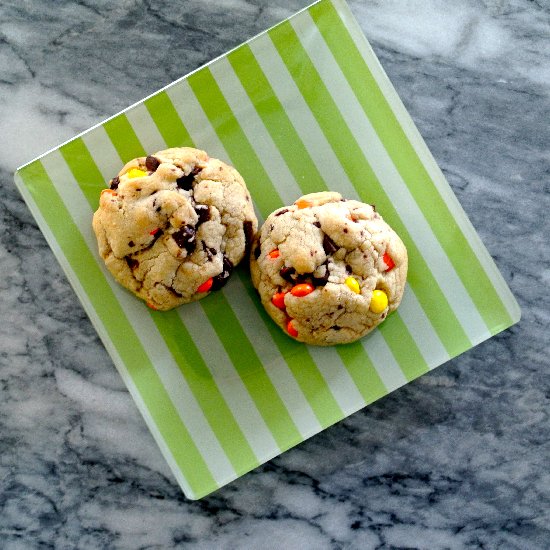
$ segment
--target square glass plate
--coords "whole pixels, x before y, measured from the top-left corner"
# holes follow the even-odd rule
[[[205,495],[520,320],[519,307],[436,164],[344,1],[323,0],[18,170],[14,179],[91,319],[187,498],[195,499]],[[173,146],[195,146],[234,165],[245,178],[261,218],[305,193],[329,189],[374,205],[401,236],[409,251],[409,277],[402,305],[379,328],[355,344],[330,348],[314,348],[295,342],[272,323],[263,310],[245,268],[238,269],[226,287],[195,303],[164,313],[152,311],[115,282],[99,257],[90,222],[101,191],[127,160]]]

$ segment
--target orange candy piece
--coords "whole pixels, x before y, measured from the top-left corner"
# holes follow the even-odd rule
[[[268,255],[271,259],[275,259],[279,257],[280,255],[280,251],[277,249],[273,249]]]
[[[300,199],[296,201],[295,204],[298,208],[298,209],[302,209],[307,208],[312,206],[312,203],[309,201],[304,199]]]
[[[101,194],[107,193],[112,195],[115,196],[117,195],[117,192],[111,189],[103,189],[101,192]]]
[[[387,266],[387,271],[389,271],[395,267],[395,264],[390,255],[386,252],[385,252],[383,256],[383,260],[384,262]]]
[[[211,277],[197,288],[197,292],[200,293],[208,292],[211,288],[213,284],[213,278]]]
[[[152,303],[148,302],[145,304],[151,309],[156,311],[157,309]]]
[[[309,294],[315,290],[315,289],[312,284],[306,283],[302,283],[294,286],[290,291],[293,296],[298,297],[303,297]]]
[[[289,335],[295,338],[298,336],[298,331],[294,328],[292,319],[290,319],[287,324],[287,331]]]
[[[285,308],[285,304],[284,300],[285,296],[288,293],[284,292],[279,292],[274,294],[271,300],[273,304],[274,305],[278,308],[282,310],[286,309]]]

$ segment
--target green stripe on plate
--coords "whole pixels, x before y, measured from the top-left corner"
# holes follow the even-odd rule
[[[202,307],[247,390],[281,450],[290,447],[303,440],[293,420],[268,376],[252,344],[245,333],[222,292],[214,292],[200,302]]]
[[[384,217],[394,228],[403,240],[408,249],[410,270],[408,280],[416,295],[447,351],[452,356],[472,346],[448,302],[405,227],[379,181],[373,171],[320,77],[302,46],[290,23],[286,22],[277,27],[278,33],[269,33],[272,40],[281,57],[345,171],[362,201],[368,203],[376,203],[380,211],[384,212]],[[423,368],[428,368],[422,359]]]
[[[122,113],[104,123],[104,128],[123,162],[125,163],[136,157],[145,156],[147,153],[143,148],[135,132],[125,114]]]
[[[152,317],[159,331],[162,335],[172,355],[176,361],[190,388],[199,403],[206,418],[236,472],[240,475],[256,467],[259,463],[246,438],[239,427],[231,410],[227,405],[211,374],[193,340],[177,313],[173,310],[166,312],[152,312]]]
[[[325,428],[343,418],[344,414],[335,399],[304,344],[298,342],[288,337],[271,319],[258,299],[258,294],[253,286],[249,276],[239,269],[238,275],[276,345],[286,362],[321,426]]]
[[[428,368],[415,342],[406,327],[397,310],[389,316],[378,328],[382,334],[395,358],[408,381],[410,381],[427,372]]]
[[[167,93],[163,91],[149,98],[145,101],[145,105],[149,112],[168,147],[179,147],[184,146],[193,147],[193,141],[189,133],[183,124]]]
[[[86,146],[81,138],[77,138],[60,147],[59,151],[67,163],[72,166],[71,170],[77,181],[82,182],[80,188],[94,212],[98,207],[101,190],[107,187],[107,183],[103,180],[103,177],[93,160]]]
[[[139,339],[100,269],[41,163],[37,161],[20,170],[19,173],[67,260],[83,288],[96,314],[102,322],[111,340],[142,398],[160,434],[166,443],[174,459],[196,496],[200,496],[216,489],[217,485],[205,462],[180,418],[170,398],[149,359]]]
[[[245,45],[230,53],[227,58],[270,135],[283,157],[296,181],[304,194],[327,190],[327,185],[299,137],[286,112],[277,98],[248,45]]]
[[[502,326],[503,320],[511,325],[512,321],[505,307],[466,238],[461,231],[449,208],[441,196],[404,132],[395,115],[379,87],[362,55],[334,6],[331,2],[325,1],[312,6],[309,11],[319,30],[333,54],[371,123],[426,219],[488,327]]]
[[[282,206],[278,193],[266,193],[266,186],[270,185],[272,189],[276,189],[255,152],[252,146],[237,122],[227,102],[208,68],[204,68],[200,71],[189,76],[188,82],[206,115],[231,158],[231,162],[244,178],[257,206],[265,219],[270,212]]]
[[[175,361],[178,365],[209,424],[232,465],[237,472],[243,473],[258,465],[257,459],[237,424],[225,401],[210,376],[197,380],[194,369],[206,369],[204,361],[183,324],[175,312],[159,312],[149,311],[150,314]],[[101,181],[91,181],[89,177],[84,180],[80,179],[81,174],[100,174],[92,156],[89,154],[76,157],[66,155],[66,161],[81,188],[89,182],[99,186]],[[124,146],[118,134],[113,144],[117,149]],[[83,142],[78,148],[78,152],[87,148]],[[182,352],[181,345],[185,342],[186,352]],[[179,342],[175,332],[176,328],[180,336]],[[78,161],[85,162],[81,167]],[[193,370],[188,366],[193,363]]]

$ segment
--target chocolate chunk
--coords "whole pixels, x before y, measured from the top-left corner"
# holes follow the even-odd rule
[[[120,182],[120,180],[118,176],[116,176],[116,177],[112,179],[110,185],[110,189],[115,190],[117,189]]]
[[[179,188],[188,191],[192,189],[192,185],[194,180],[194,175],[191,173],[187,175],[185,175],[177,179],[176,182]]]
[[[229,277],[230,277],[233,270],[233,265],[231,261],[225,256],[223,258],[223,267],[222,272],[213,278],[212,290],[218,290],[224,286],[228,281]]]
[[[316,221],[317,222],[313,222],[313,225],[319,228],[321,227],[321,226],[320,222]]]
[[[331,329],[337,331],[341,330],[342,327],[338,326],[339,325],[335,325],[331,327]]]
[[[198,217],[198,222],[197,220],[196,227],[197,227],[206,221],[210,220],[210,208],[206,205],[201,204],[197,204],[195,207],[195,212],[197,213]]]
[[[190,225],[185,225],[178,231],[172,234],[172,237],[176,243],[180,248],[185,248],[189,254],[195,250],[196,246],[196,236],[194,227]]]
[[[139,261],[135,259],[130,257],[131,256],[126,256],[125,259],[130,269],[133,270],[139,267]]]
[[[245,236],[245,251],[248,251],[252,242],[254,236],[252,222],[247,220],[243,224],[243,228]]]
[[[160,164],[160,162],[156,157],[152,156],[147,156],[146,159],[145,164],[148,171],[155,172]]]
[[[279,216],[289,211],[287,210],[289,209],[285,208],[283,209],[282,209],[276,213],[275,212],[275,216]]]
[[[346,264],[345,269],[346,267],[346,271],[348,274],[352,274],[353,271],[350,265]]]
[[[329,255],[334,254],[339,248],[332,240],[329,236],[325,234],[323,240],[323,248],[326,254]]]
[[[316,277],[312,275],[311,280],[312,278],[312,284],[315,286],[325,286],[328,282],[329,277],[330,275],[328,265],[328,261],[323,264],[325,266],[325,270],[324,274],[320,277]]]
[[[254,250],[254,256],[256,260],[258,259],[261,253],[261,249],[257,244]]]
[[[284,266],[279,272],[281,277],[287,281],[292,283],[295,280],[291,277],[295,274],[295,268],[291,267],[288,267]]]
[[[129,241],[128,244],[129,247],[134,247],[135,245],[136,244],[132,241]]]

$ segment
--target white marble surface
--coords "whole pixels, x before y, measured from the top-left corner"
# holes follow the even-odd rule
[[[521,0],[354,0],[351,7],[467,212],[524,309],[520,324],[488,341],[199,502],[188,502],[179,490],[104,349],[14,185],[11,174],[17,166],[141,98],[305,6],[308,0],[106,1],[4,0],[0,5],[0,180],[2,186],[0,248],[0,547],[5,548],[374,548],[471,548],[542,549],[550,545],[549,311],[550,255],[548,242],[550,199],[550,2]]]

